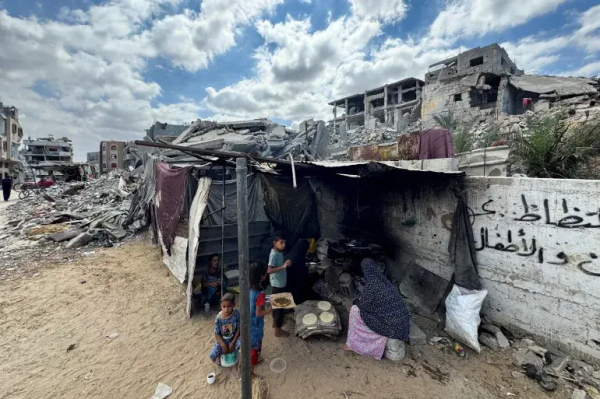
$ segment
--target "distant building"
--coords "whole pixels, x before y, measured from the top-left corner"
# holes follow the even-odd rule
[[[73,163],[73,145],[71,140],[65,137],[56,139],[51,135],[47,137],[34,139],[30,137],[26,140],[23,141],[24,147],[21,151],[21,153],[24,157],[26,162],[31,165],[39,165],[43,166],[48,165],[60,165]]]
[[[97,169],[95,170],[99,170],[99,152],[88,152],[87,155],[86,160],[87,158],[87,163],[92,165]]]
[[[100,143],[99,156],[99,169],[101,174],[120,169],[124,169],[125,165],[124,160],[124,149],[127,143],[123,141],[103,141]]]
[[[18,158],[18,151],[23,135],[23,131],[19,121],[19,112],[17,108],[13,106],[6,106],[0,101],[0,172],[2,177],[6,174],[13,175],[15,166],[19,163]]]

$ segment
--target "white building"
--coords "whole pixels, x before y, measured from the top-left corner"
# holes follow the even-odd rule
[[[70,139],[65,137],[56,139],[51,135],[45,138],[31,139],[23,140],[24,147],[21,151],[21,153],[25,158],[26,162],[30,165],[60,165],[73,163],[73,145]]]

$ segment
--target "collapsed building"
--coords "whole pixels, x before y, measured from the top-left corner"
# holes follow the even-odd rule
[[[551,76],[526,75],[510,58],[507,52],[496,43],[486,47],[473,49],[462,53],[457,56],[431,65],[425,77],[426,83],[423,92],[423,102],[421,116],[423,128],[427,128],[436,125],[435,116],[452,114],[454,118],[460,121],[487,122],[500,119],[502,115],[521,115],[528,111],[543,111],[560,104],[564,100],[582,96],[597,95],[597,82],[591,79]]]
[[[489,130],[496,130],[507,139],[526,128],[526,119],[534,113],[552,112],[556,107],[569,107],[570,122],[581,123],[600,114],[600,107],[597,102],[600,83],[597,79],[551,76],[527,75],[510,57],[506,50],[497,44],[471,49],[448,59],[430,65],[423,81],[415,78],[408,78],[357,94],[335,100],[329,103],[333,108],[333,118],[328,124],[331,134],[330,157],[335,159],[409,161],[420,159],[422,136],[436,126],[465,130],[476,139]],[[509,153],[508,146],[494,148],[495,156],[475,142],[471,150],[480,151],[472,156],[468,154],[459,156],[459,162],[444,162],[446,166],[465,170],[468,174],[496,176],[511,173],[506,165]]]
[[[351,129],[357,126],[366,126],[374,130],[377,122],[400,130],[411,122],[417,116],[421,98],[422,89],[424,81],[414,78],[408,78],[373,89],[368,90],[363,94],[358,94],[335,100],[328,104],[333,106],[333,129],[335,134],[339,129],[343,131]],[[337,116],[338,108],[342,108],[343,112],[340,117]]]

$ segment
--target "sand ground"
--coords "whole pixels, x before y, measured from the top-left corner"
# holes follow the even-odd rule
[[[184,290],[160,261],[158,249],[142,240],[118,247],[105,249],[67,264],[29,268],[20,278],[0,282],[0,398],[150,398],[160,381],[175,389],[171,398],[240,398],[239,384],[230,370],[220,370],[217,383],[211,387],[206,384],[206,375],[216,369],[207,356],[213,343],[213,315],[197,315],[191,320],[186,319]],[[512,349],[499,353],[469,351],[467,359],[460,358],[453,352],[429,346],[409,347],[404,362],[379,361],[340,351],[338,342],[315,339],[304,341],[296,337],[277,339],[267,327],[263,349],[266,363],[257,367],[257,373],[265,378],[269,385],[271,398],[377,398],[446,399],[519,397],[524,398],[546,398],[550,396],[525,377],[513,376]],[[427,373],[424,363],[449,371],[449,382],[440,382]],[[287,360],[287,370],[279,375],[269,371],[268,362],[276,356]],[[570,390],[561,387],[552,397],[561,399],[570,397]],[[106,336],[118,332],[118,337],[111,339]]]

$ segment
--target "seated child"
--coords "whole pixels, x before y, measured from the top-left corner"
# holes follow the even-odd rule
[[[271,312],[271,308],[265,308],[265,294],[262,290],[261,283],[267,278],[267,266],[262,262],[255,262],[250,265],[249,275],[250,289],[250,311],[251,321],[250,325],[251,343],[251,358],[252,376],[255,376],[254,371],[255,366],[260,362],[259,357],[261,352],[264,333],[264,317]]]
[[[221,310],[215,320],[215,335],[216,341],[209,355],[212,361],[219,365],[221,356],[239,350],[241,343],[239,339],[240,335],[240,313],[235,307],[235,295],[228,293],[221,298]]]

